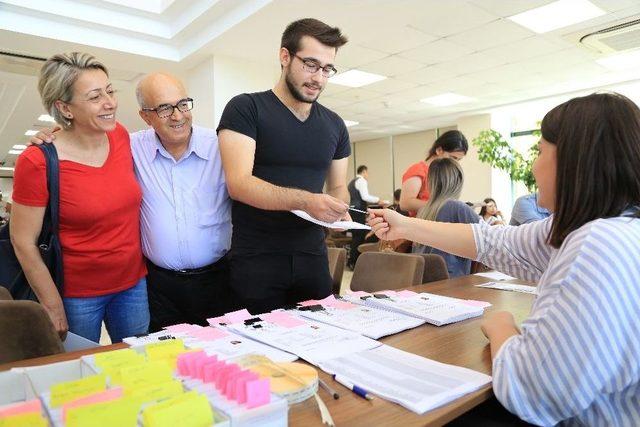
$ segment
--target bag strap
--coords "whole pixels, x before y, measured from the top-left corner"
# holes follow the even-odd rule
[[[47,206],[43,223],[42,231],[40,235],[40,240],[46,240],[50,234],[58,235],[59,225],[59,195],[60,191],[59,176],[59,161],[56,148],[53,144],[46,143],[39,146],[44,154],[46,163],[47,179],[47,187],[49,195],[49,200]]]

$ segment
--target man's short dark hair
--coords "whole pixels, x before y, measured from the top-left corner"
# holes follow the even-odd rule
[[[292,56],[300,50],[300,41],[303,36],[309,36],[314,38],[324,45],[337,49],[348,42],[347,37],[342,34],[340,29],[336,27],[332,27],[316,19],[310,18],[305,18],[293,22],[288,25],[283,33],[281,41],[281,46],[287,49]]]
[[[361,174],[363,172],[368,170],[367,166],[365,165],[360,165],[357,169],[357,174]]]

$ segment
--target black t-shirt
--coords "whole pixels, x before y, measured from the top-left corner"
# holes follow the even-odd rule
[[[226,105],[217,130],[227,129],[246,135],[256,141],[256,146],[253,175],[265,181],[278,186],[305,190],[314,193],[321,193],[332,160],[344,158],[350,155],[349,136],[343,120],[335,113],[316,102],[313,103],[309,117],[303,123],[270,91],[238,95]],[[235,253],[251,254],[268,253],[292,254],[297,252],[319,254],[324,252],[324,230],[319,226],[304,220],[287,211],[266,211],[233,200],[232,215],[233,228],[232,249]]]

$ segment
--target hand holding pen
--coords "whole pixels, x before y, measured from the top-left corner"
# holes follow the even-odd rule
[[[369,401],[373,400],[373,396],[364,389],[352,383],[345,378],[334,374],[332,375],[333,379],[347,388],[353,391],[357,395]]]

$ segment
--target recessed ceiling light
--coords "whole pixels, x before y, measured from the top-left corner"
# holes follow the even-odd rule
[[[39,132],[36,130],[27,130],[24,135],[27,136],[33,136],[37,134]]]
[[[351,87],[361,87],[367,85],[386,79],[388,77],[380,75],[366,72],[358,70],[353,69],[342,73],[338,74],[328,80],[332,83],[340,85]]]
[[[15,168],[13,167],[0,167],[0,170],[7,171],[14,171]]]
[[[19,150],[24,150],[28,147],[26,145],[20,144],[16,144],[18,145],[13,145],[12,149]]]
[[[359,122],[350,120],[344,120],[344,122],[347,128],[348,127],[355,126],[359,124]]]
[[[623,70],[640,66],[640,48],[632,51],[608,56],[596,60],[597,63],[609,69],[614,71]]]
[[[463,103],[471,102],[476,99],[465,96],[453,93],[445,93],[440,95],[439,95],[422,99],[419,101],[424,103],[436,106],[448,106]]]
[[[51,116],[47,114],[43,114],[38,117],[38,121],[47,122],[55,122],[55,119]]]
[[[9,154],[13,154],[17,155],[21,154],[24,150],[9,150],[8,152]]]
[[[544,33],[591,19],[607,13],[587,0],[559,0],[551,3],[507,18],[537,33]]]

